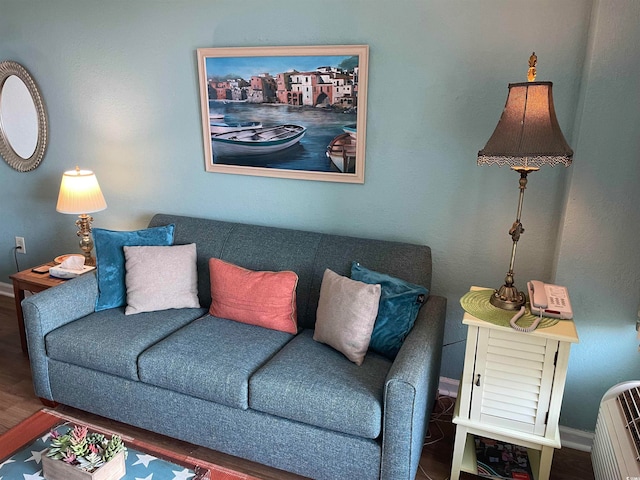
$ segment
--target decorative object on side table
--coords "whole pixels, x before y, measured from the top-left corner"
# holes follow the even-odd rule
[[[68,429],[67,433],[61,435],[55,431],[51,431],[52,443],[46,455],[42,457],[43,473],[46,480],[117,480],[125,476],[125,459],[127,455],[127,450],[121,437],[117,435],[113,435],[109,438],[101,433],[89,432],[87,426],[76,426]]]
[[[519,187],[520,191],[516,219],[509,231],[513,241],[509,269],[506,275],[505,284],[495,291],[489,302],[495,306],[507,310],[518,310],[525,304],[525,295],[514,286],[514,267],[517,243],[524,229],[520,221],[528,173],[539,170],[540,166],[562,164],[568,167],[572,162],[573,151],[566,142],[558,123],[555,112],[552,94],[552,82],[535,82],[537,58],[534,51],[529,60],[528,82],[509,84],[509,93],[504,110],[494,132],[484,148],[478,154],[477,165],[507,165],[520,174]]]
[[[50,267],[49,272],[50,275],[58,278],[67,279],[74,278],[96,268],[95,266],[89,265],[85,265],[85,257],[82,255],[68,255],[60,264]]]
[[[56,210],[62,213],[80,215],[75,225],[79,228],[77,235],[81,238],[80,246],[85,258],[85,265],[92,266],[96,265],[95,259],[91,254],[93,247],[93,241],[91,237],[91,224],[94,218],[87,214],[106,209],[107,205],[95,175],[92,171],[77,168],[63,173]]]

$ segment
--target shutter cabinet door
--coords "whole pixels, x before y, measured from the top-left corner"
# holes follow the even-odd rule
[[[546,427],[546,417],[549,407],[555,369],[555,359],[558,348],[558,341],[508,331],[483,328],[479,332],[475,368],[472,389],[471,419],[484,423],[528,433],[544,436]]]

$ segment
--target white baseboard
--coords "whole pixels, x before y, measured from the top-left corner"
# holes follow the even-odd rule
[[[559,429],[560,431],[561,442],[564,447],[587,452],[590,452],[593,444],[595,433],[593,432],[584,431],[561,425]]]
[[[7,283],[3,282],[0,282],[0,295],[4,296],[13,297],[14,297],[13,287],[12,284]]]
[[[560,433],[561,443],[564,447],[582,451],[590,452],[593,442],[594,436],[593,432],[584,431],[560,425],[559,429]],[[440,377],[439,388],[439,394],[445,396],[457,398],[459,380],[444,377]]]
[[[443,396],[449,396],[447,397],[457,398],[458,391],[459,385],[459,380],[457,380],[445,377],[440,377],[439,382],[439,394]]]

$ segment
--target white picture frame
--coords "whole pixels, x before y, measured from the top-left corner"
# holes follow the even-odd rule
[[[205,170],[208,172],[364,184],[368,66],[368,45],[341,45],[336,46],[247,47],[197,48]]]

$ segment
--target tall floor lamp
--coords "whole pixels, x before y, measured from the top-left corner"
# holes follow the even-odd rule
[[[93,241],[91,237],[91,224],[94,218],[88,214],[106,209],[107,205],[95,175],[91,170],[80,170],[78,166],[76,169],[64,172],[61,183],[56,210],[62,213],[79,215],[79,219],[75,223],[78,228],[77,234],[80,238],[80,247],[85,258],[85,265],[96,265],[95,259],[91,254],[93,247]]]
[[[516,219],[509,231],[512,241],[511,257],[508,271],[503,285],[494,291],[490,299],[492,305],[507,310],[518,310],[525,302],[525,295],[514,286],[514,268],[517,244],[524,229],[520,221],[528,174],[537,170],[544,165],[554,166],[560,164],[568,167],[572,162],[573,152],[564,138],[556,117],[552,94],[552,82],[535,82],[537,58],[534,51],[529,60],[528,82],[509,84],[509,91],[504,110],[494,132],[483,149],[478,152],[477,165],[507,165],[520,174],[519,185],[519,196]]]

